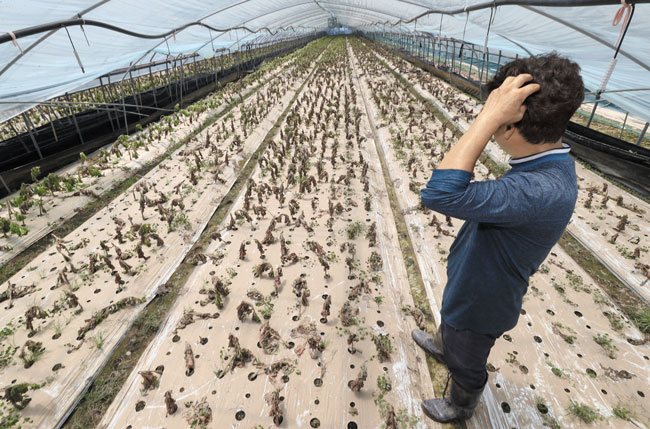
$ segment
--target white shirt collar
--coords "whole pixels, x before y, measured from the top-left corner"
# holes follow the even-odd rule
[[[552,149],[524,157],[513,159],[511,159],[508,161],[510,165],[515,165],[534,160],[550,155],[555,154],[564,154],[570,152],[570,146],[563,142],[561,148]]]

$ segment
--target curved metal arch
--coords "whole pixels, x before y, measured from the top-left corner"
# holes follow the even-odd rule
[[[617,50],[615,46],[596,35],[592,33],[582,29],[571,23],[546,13],[546,12],[540,10],[533,7],[525,6],[521,6],[524,8],[545,17],[546,18],[552,20],[570,28],[608,47],[613,50]],[[641,61],[629,53],[622,49],[619,49],[619,53],[632,61],[646,70],[650,72],[650,65],[647,64]]]
[[[571,2],[564,0],[550,0],[546,2],[541,1],[501,0],[495,0],[491,2],[480,3],[463,9],[446,10],[440,9],[432,9],[408,20],[399,19],[394,22],[388,20],[375,22],[374,25],[389,25],[393,27],[402,24],[409,24],[425,16],[433,14],[454,15],[470,11],[488,8],[493,6],[510,5],[518,5],[524,8],[568,27],[579,33],[584,35],[615,51],[615,46],[594,34],[570,23],[526,4],[531,4],[548,7],[593,6],[619,4],[615,1],[605,0],[578,0]],[[644,69],[650,72],[650,66],[623,49],[619,49],[619,53]],[[638,0],[631,3],[650,3],[650,0]]]
[[[9,62],[0,72],[0,76],[4,73],[29,51],[46,39],[52,35],[64,25],[54,26],[52,22],[48,24],[53,27],[49,32],[31,45]],[[168,36],[187,28],[193,24],[198,25],[202,25],[201,21],[222,12],[249,2],[253,0],[242,0],[238,2],[219,9],[208,14],[193,23],[189,23],[184,26],[172,30],[165,35]],[[85,14],[109,2],[111,0],[102,0],[99,2],[74,16],[78,17],[83,23],[76,25],[83,25],[84,20],[81,19],[81,15]],[[12,39],[8,32],[4,35],[0,35],[0,43],[5,43]],[[167,40],[167,38],[163,35],[157,35],[160,37],[150,37],[153,38],[165,37],[165,40],[151,49],[146,53],[150,53],[154,49]],[[21,36],[15,34],[16,32],[20,34],[21,30],[19,30],[13,33],[15,38],[31,35],[29,32]],[[141,33],[132,32],[129,30],[125,30],[121,32],[132,33],[131,35],[138,35],[138,37],[142,37]],[[113,29],[119,29],[119,27],[102,23],[105,28],[113,27]],[[260,30],[265,29],[272,34],[273,34],[271,30],[267,28],[250,31],[254,33]],[[22,30],[34,29],[42,26],[37,26]],[[74,17],[67,21],[75,21]],[[302,4],[307,4],[311,2],[303,2]],[[288,7],[298,6],[295,4]],[[41,30],[37,32],[48,31],[46,30]],[[283,10],[289,7],[278,9]],[[65,21],[58,21],[59,24]],[[210,28],[216,31],[218,29]],[[229,31],[232,29],[228,29],[224,31]],[[48,23],[44,25],[47,27]]]
[[[325,26],[322,27],[323,30],[325,30],[327,25],[327,15],[323,13],[312,13],[310,10],[309,12],[305,12],[285,18],[284,20],[278,21],[278,24],[281,25],[288,21],[293,22],[301,22],[301,25],[305,25],[305,23],[318,19],[325,19]]]
[[[294,26],[290,26],[285,28],[277,27],[275,32],[266,26],[253,30],[244,25],[240,25],[226,28],[217,28],[199,21],[190,22],[163,33],[155,34],[150,34],[140,33],[100,21],[93,20],[89,20],[81,18],[55,22],[45,25],[45,28],[52,29],[63,27],[78,26],[90,26],[99,27],[131,36],[146,39],[158,39],[167,37],[173,35],[191,27],[197,26],[204,27],[216,32],[223,33],[234,30],[242,29],[254,34],[259,31],[266,31],[271,34],[274,34],[281,30],[285,30]],[[28,28],[20,31],[20,37],[24,37],[35,34],[36,28]],[[0,35],[0,44],[5,43],[11,40],[11,36],[7,34],[5,35]]]
[[[252,34],[262,31],[266,31],[272,35],[279,33],[281,31],[287,31],[290,29],[295,32],[295,28],[300,26],[289,26],[285,28],[279,26],[275,33],[274,33],[267,28],[263,27],[255,31],[249,30],[245,27],[233,27],[232,29],[223,31],[219,35],[212,38],[202,46],[198,49],[200,49],[220,37],[228,31],[235,30],[239,28],[243,28],[248,30]],[[128,72],[143,59],[147,56],[154,50],[169,40],[170,35],[164,36],[163,40],[151,48],[146,52],[139,58],[129,66],[122,78],[122,81]],[[229,46],[231,47],[241,39],[236,40]]]
[[[0,71],[0,77],[3,74],[21,58],[30,51],[45,40],[55,33],[58,30],[52,30],[34,42],[17,55],[3,67]],[[102,0],[85,9],[73,16],[77,16],[80,17],[103,5],[104,4],[109,2],[111,0]]]
[[[300,6],[311,5],[316,6],[313,0],[301,1],[303,2],[294,3],[288,6],[273,10],[269,12],[262,13],[255,16],[242,22],[244,23],[248,23],[257,19],[264,17],[293,8]],[[309,16],[326,16],[326,13],[322,9],[317,7],[313,7],[313,8],[299,12],[297,15],[288,16],[287,19],[291,22],[300,22],[296,20],[296,16],[300,16],[306,14]]]
[[[275,13],[299,6],[310,4],[314,5],[312,1],[302,1],[304,2],[297,3],[281,8],[262,14],[257,15],[253,17],[241,22],[239,25],[245,24],[256,19]],[[221,37],[226,32],[222,32],[219,36],[215,37],[215,39]],[[258,30],[253,32],[248,29],[244,27],[248,31],[254,33],[260,30]],[[292,25],[286,28],[294,28]],[[316,8],[315,11],[319,11]]]
[[[363,11],[365,12],[357,11],[348,11],[343,15],[347,15],[355,19],[366,22],[370,23],[374,22],[374,17],[369,17],[368,15],[369,11]]]
[[[344,14],[351,9],[361,10],[365,12],[370,12],[391,17],[401,19],[399,20],[405,19],[401,16],[397,15],[391,13],[380,11],[376,9],[368,7],[353,5],[346,5],[342,3],[333,2],[328,0],[319,0],[321,3],[326,4],[330,7],[339,8],[343,8],[347,9],[341,13]],[[411,4],[410,2],[402,0],[398,0],[398,1]]]
[[[615,5],[620,5],[619,1],[615,0],[493,0],[486,1],[461,8],[452,9],[432,8],[408,20],[399,22],[405,24],[413,22],[427,15],[436,14],[455,15],[483,9],[495,8],[499,6],[511,6],[515,5],[525,7],[533,6],[556,7],[581,7],[592,6]],[[637,4],[644,3],[650,3],[650,0],[631,0],[627,3],[633,3]]]

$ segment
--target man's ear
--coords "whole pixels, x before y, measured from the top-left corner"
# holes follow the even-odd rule
[[[504,137],[507,140],[511,139],[515,132],[515,127],[511,124],[509,124],[505,126]]]

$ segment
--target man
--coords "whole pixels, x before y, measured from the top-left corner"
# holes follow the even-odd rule
[[[440,423],[471,418],[487,381],[486,362],[495,340],[516,325],[530,276],[534,273],[561,236],[572,214],[578,196],[574,162],[568,153],[570,149],[561,139],[567,123],[584,99],[584,88],[578,64],[553,54],[516,60],[502,67],[488,87],[490,94],[481,112],[468,130],[446,154],[421,194],[421,201],[427,208],[465,221],[450,249],[447,271],[448,281],[443,293],[440,327],[435,337],[416,329],[412,335],[417,344],[439,361],[447,365],[451,380],[450,397],[422,401],[422,408],[426,415]],[[511,156],[511,169],[499,179],[470,183],[476,161],[492,136],[503,150]]]

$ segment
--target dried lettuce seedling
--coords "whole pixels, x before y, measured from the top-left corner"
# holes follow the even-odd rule
[[[190,376],[194,373],[195,365],[194,357],[192,349],[189,343],[186,343],[184,355],[185,364],[186,370],[185,372],[186,376]]]
[[[356,379],[348,381],[348,387],[354,392],[358,392],[362,389],[367,378],[367,369],[365,364],[363,364],[360,370]]]

